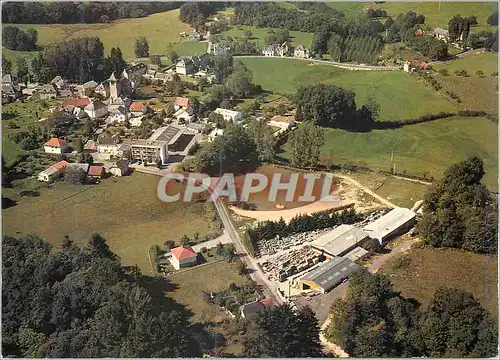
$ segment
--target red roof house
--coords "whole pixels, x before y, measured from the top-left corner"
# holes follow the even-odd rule
[[[68,147],[65,139],[61,138],[52,138],[44,144],[44,151],[47,153],[59,153],[57,154],[64,153],[67,149]]]
[[[72,106],[76,107],[83,108],[90,104],[91,100],[87,97],[82,97],[84,98],[79,98],[69,99],[63,102],[63,107],[71,105]]]
[[[103,176],[104,169],[103,166],[99,165],[94,165],[90,166],[88,171],[88,175],[90,178],[99,179]]]
[[[146,109],[146,105],[143,104],[145,103],[139,102],[132,102],[132,104],[130,106],[129,111],[133,113],[141,113],[141,114],[145,113]]]
[[[180,268],[192,266],[197,264],[197,253],[189,246],[184,246],[186,247],[181,246],[171,250],[172,257],[171,258],[171,262],[175,269],[180,269]]]
[[[179,108],[187,108],[189,105],[189,99],[187,98],[181,97],[177,97],[174,105]]]

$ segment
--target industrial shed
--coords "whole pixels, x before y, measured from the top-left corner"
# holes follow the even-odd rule
[[[415,224],[416,213],[406,208],[397,207],[363,228],[364,231],[373,239],[377,239],[380,243],[382,245],[388,240],[393,237],[407,232]]]
[[[319,290],[323,293],[327,292],[338,285],[344,280],[348,278],[351,273],[359,268],[359,266],[347,258],[339,257],[335,257],[334,259],[330,260],[317,268],[306,274],[300,281],[300,286],[302,290]]]
[[[337,256],[343,256],[356,247],[356,246],[369,238],[368,234],[356,226],[343,224],[330,231],[327,233],[320,236],[310,244],[315,249],[321,252],[326,256],[332,257]]]

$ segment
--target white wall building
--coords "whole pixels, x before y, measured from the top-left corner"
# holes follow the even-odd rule
[[[214,112],[214,113],[219,114],[223,116],[224,120],[234,122],[242,120],[243,116],[242,112],[230,110],[229,109],[217,108]]]

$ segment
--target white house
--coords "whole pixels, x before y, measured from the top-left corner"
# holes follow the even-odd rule
[[[183,120],[187,122],[190,122],[194,120],[195,116],[189,108],[187,109],[183,108],[179,108],[173,115],[173,117],[179,121],[179,120]]]
[[[119,123],[121,124],[126,122],[127,120],[127,115],[125,107],[122,106],[110,113],[106,121],[107,124]]]
[[[67,151],[68,150],[68,146],[65,139],[61,138],[52,138],[44,144],[44,150],[46,153],[50,153],[61,154]]]
[[[139,127],[143,124],[142,123],[144,116],[137,116],[139,117],[134,117],[129,119],[129,122],[132,127]]]
[[[449,31],[445,29],[437,27],[433,31],[433,35],[438,39],[447,42],[449,38]]]
[[[62,161],[50,166],[50,167],[43,171],[38,174],[38,180],[41,181],[47,182],[51,181],[60,176],[64,169],[64,168],[68,166],[68,162],[66,161]]]
[[[189,267],[197,264],[197,253],[189,246],[185,247],[178,247],[171,250],[171,256],[170,260],[173,266],[177,270],[185,267]]]
[[[278,56],[282,57],[288,54],[289,48],[288,43],[286,42],[282,44],[275,44],[269,45],[264,48],[262,52],[264,56]]]
[[[104,154],[108,154],[113,156],[117,156],[119,152],[120,144],[120,138],[117,134],[113,135],[107,134],[109,133],[103,132],[98,138],[98,152]]]
[[[183,75],[187,75],[191,74],[195,72],[195,68],[194,64],[192,60],[188,58],[181,58],[176,64],[176,73],[179,74]]]
[[[305,46],[301,45],[297,45],[294,49],[294,57],[301,58],[309,58],[310,56],[310,51]]]
[[[213,142],[217,136],[219,136],[223,135],[224,131],[224,129],[213,129],[208,135],[208,140],[209,142]]]
[[[219,114],[223,116],[224,120],[234,122],[242,120],[243,116],[242,112],[230,110],[229,109],[217,108],[214,112],[214,113]]]
[[[103,117],[108,114],[108,109],[106,105],[100,101],[93,101],[84,108],[84,110],[90,118],[94,119]]]

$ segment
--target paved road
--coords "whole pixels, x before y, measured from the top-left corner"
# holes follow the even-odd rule
[[[219,243],[226,244],[233,242],[227,233],[227,231],[224,231],[223,234],[214,239],[197,244],[193,246],[192,247],[194,251],[199,252],[200,252],[203,247],[204,249],[204,247],[208,249],[216,247]]]
[[[253,280],[263,287],[266,296],[272,298],[276,304],[282,304],[283,302],[277,292],[277,284],[267,279],[267,278],[259,266],[256,260],[249,255],[232,223],[227,208],[220,198],[215,203],[216,208],[223,223],[225,230],[235,246],[238,253],[242,254],[241,259],[246,265],[252,279]]]
[[[393,71],[400,70],[400,66],[377,66],[367,65],[348,63],[344,63],[332,61],[324,60],[311,59],[307,59],[292,57],[269,56],[257,55],[243,55],[239,56],[233,56],[236,58],[273,58],[290,59],[299,60],[317,63],[338,67],[343,68],[349,68],[353,70],[374,71],[372,70],[385,71]]]

